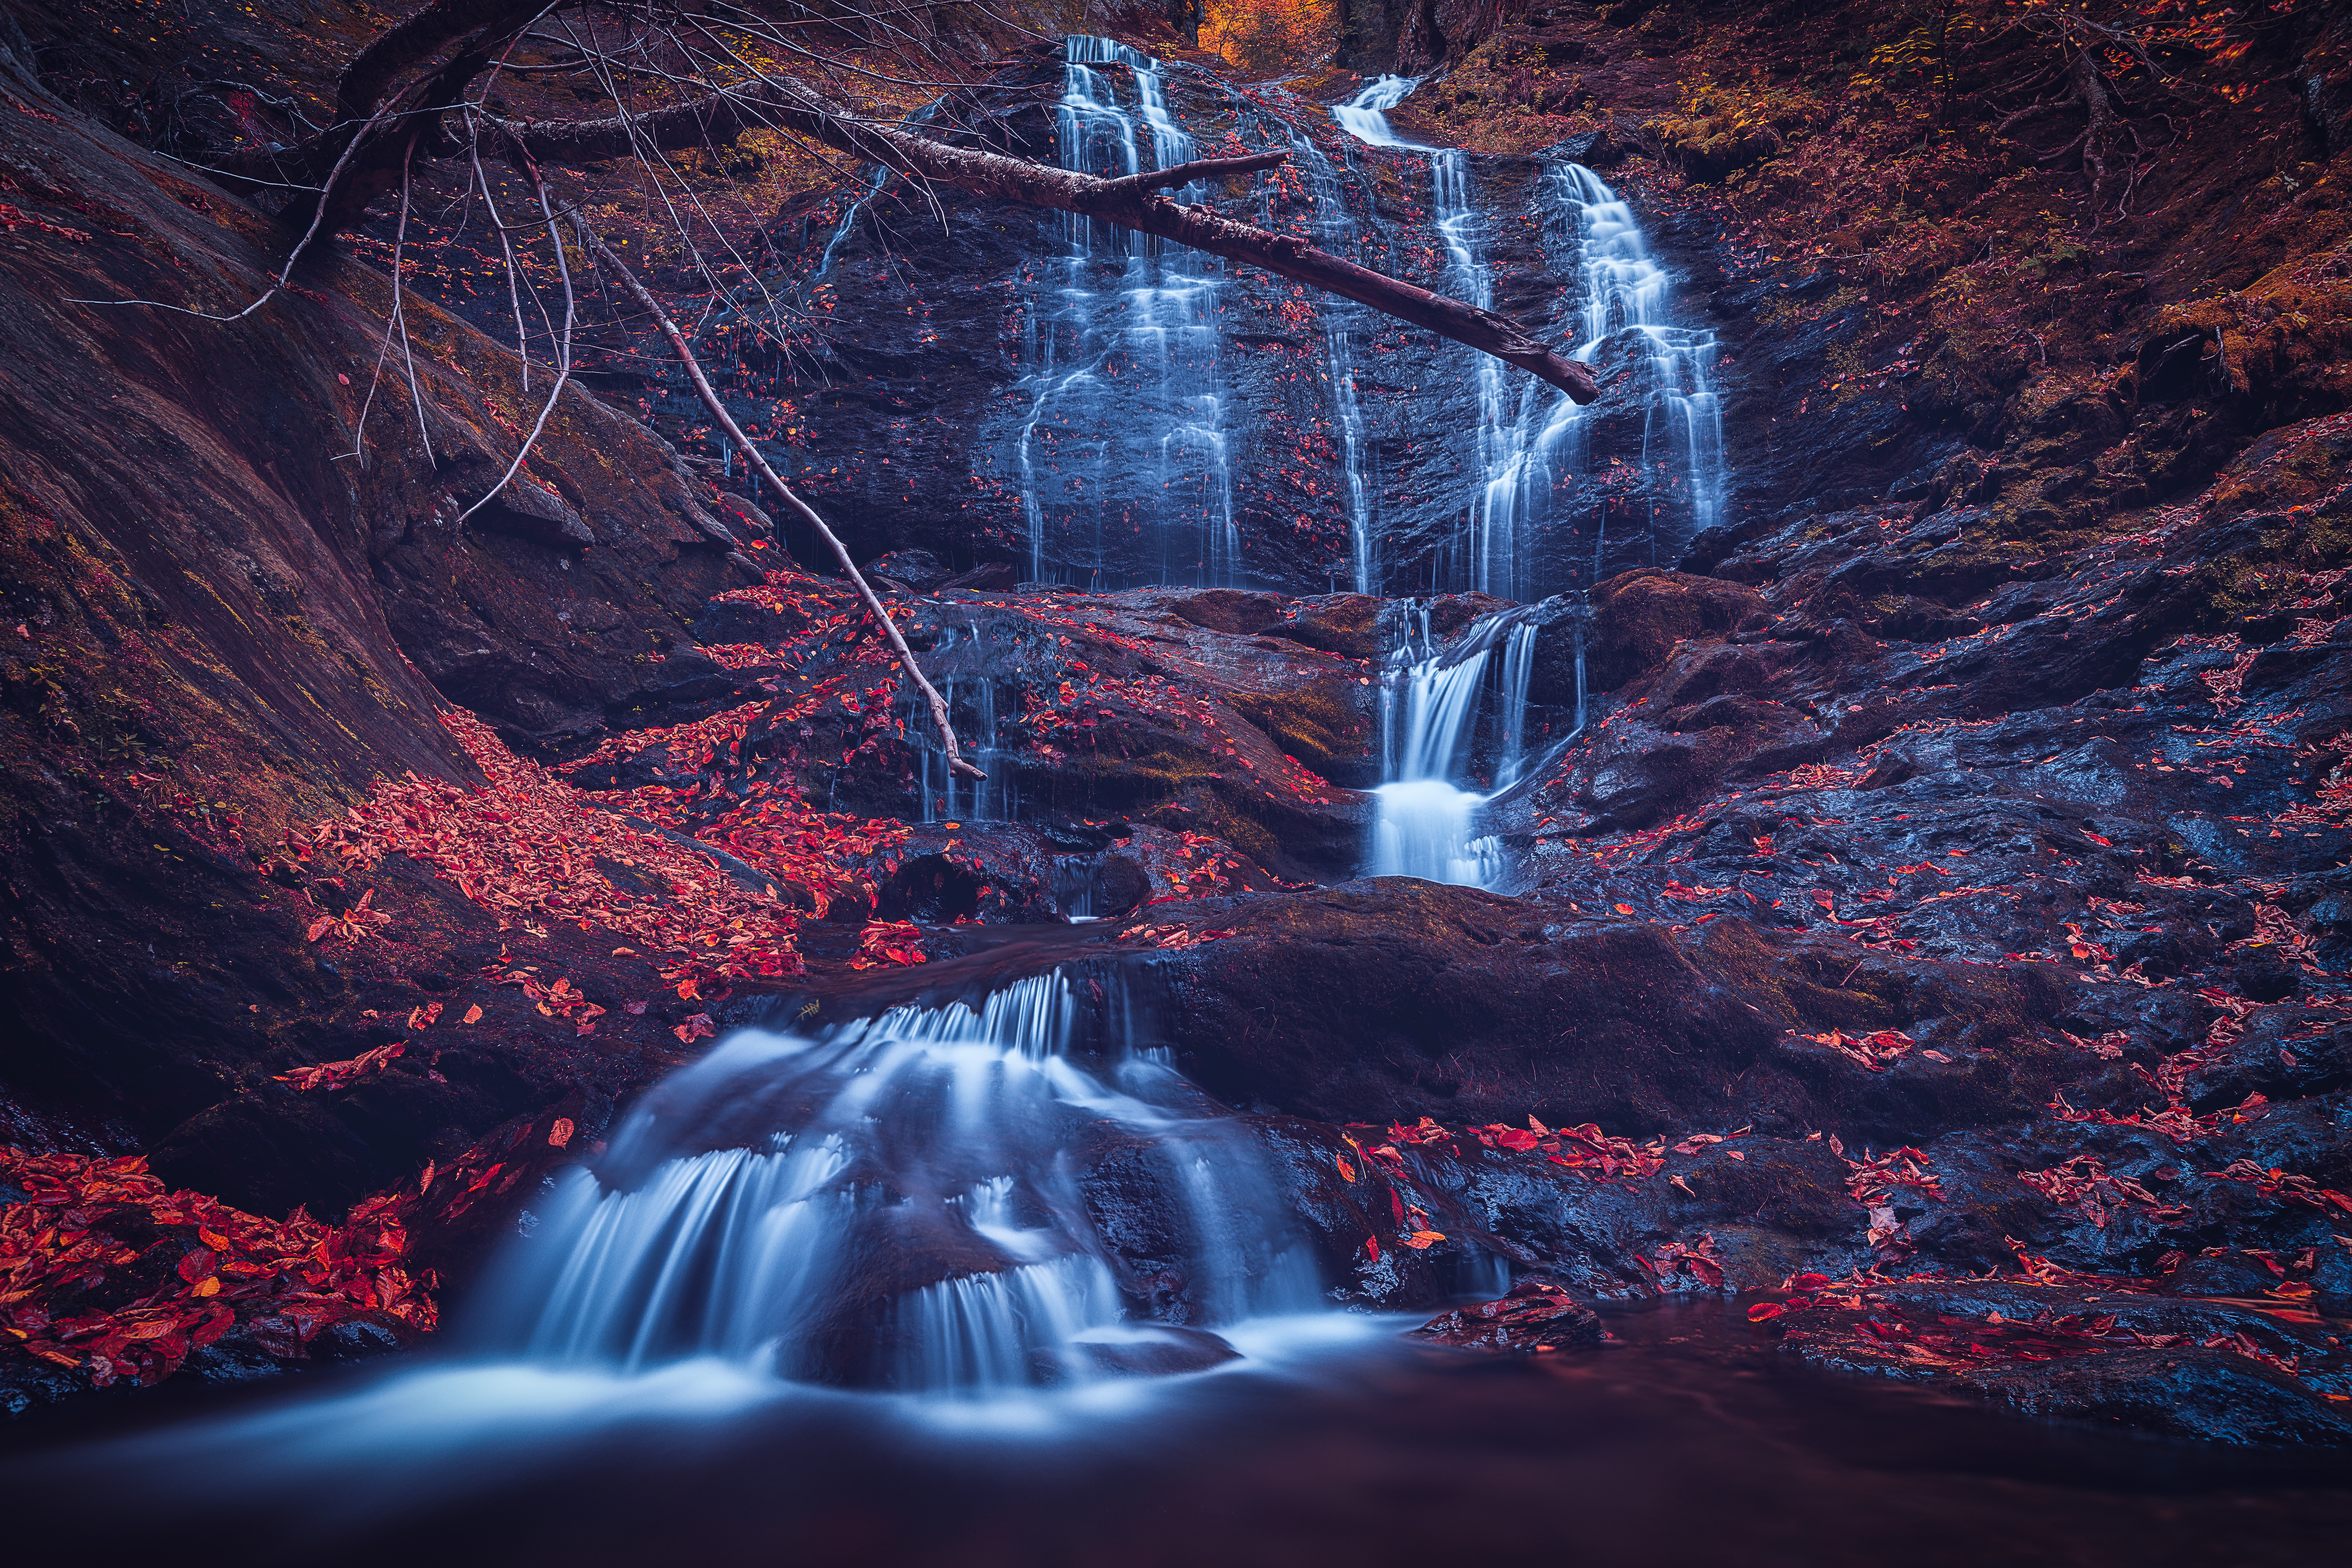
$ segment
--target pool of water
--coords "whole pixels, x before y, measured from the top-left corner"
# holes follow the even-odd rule
[[[1796,1365],[1723,1305],[1660,1303],[1609,1310],[1612,1344],[1531,1358],[1497,1358],[1402,1340],[1403,1321],[1336,1313],[1238,1326],[1228,1332],[1246,1358],[1207,1373],[982,1400],[813,1390],[710,1359],[628,1375],[410,1357],[268,1389],[205,1393],[14,1429],[0,1479],[16,1561],[519,1564],[776,1561],[945,1565],[1513,1563],[1955,1563],[2309,1564],[2331,1559],[2352,1528],[2352,1461],[2334,1453],[2243,1453],[2028,1422],[1914,1386],[1831,1377]]]

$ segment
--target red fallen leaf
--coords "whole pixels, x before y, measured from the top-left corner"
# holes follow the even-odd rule
[[[190,1250],[181,1258],[176,1270],[182,1279],[193,1284],[213,1275],[217,1260],[215,1253],[204,1247]]]
[[[1621,902],[1613,906],[1616,912],[1625,915],[1632,915],[1634,911],[1632,905]]]
[[[1370,1261],[1378,1262],[1380,1251],[1376,1237],[1368,1237],[1366,1247]]]
[[[674,1027],[672,1033],[684,1044],[691,1044],[698,1040],[716,1036],[715,1026],[708,1014],[698,1014],[689,1016],[680,1025]]]
[[[2105,846],[2111,847],[2111,840],[2095,833],[2091,833],[2086,831],[2084,836],[2093,842]]]
[[[310,923],[307,930],[306,940],[311,942],[317,942],[336,924],[332,917],[322,917]]]
[[[1828,889],[1816,889],[1812,894],[1813,901],[1824,910],[1831,910],[1833,906],[1833,896]]]
[[[1748,1319],[1752,1322],[1763,1321],[1780,1316],[1784,1310],[1780,1304],[1769,1302],[1757,1302],[1748,1310]]]
[[[1353,1166],[1345,1159],[1335,1155],[1335,1163],[1343,1179],[1352,1184],[1357,1179]]]
[[[1809,1291],[1817,1291],[1832,1283],[1829,1277],[1816,1272],[1808,1272],[1796,1275],[1790,1282],[1794,1289]]]
[[[479,1022],[484,1016],[483,1009],[478,1005],[470,1005],[462,1021],[466,1024],[470,1025]]]
[[[566,1147],[573,1135],[575,1129],[573,1121],[569,1119],[558,1119],[551,1126],[548,1140],[549,1145],[558,1148]]]

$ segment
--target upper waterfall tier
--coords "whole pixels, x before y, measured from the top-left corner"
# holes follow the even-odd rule
[[[926,128],[1087,174],[1126,174],[1239,148],[1285,148],[1289,163],[1269,174],[1179,191],[1356,262],[1535,323],[1594,367],[1606,391],[1583,410],[1519,370],[1360,306],[1090,219],[983,206],[871,174],[787,210],[768,294],[804,303],[809,321],[774,325],[748,293],[723,349],[729,396],[774,463],[868,555],[914,545],[951,562],[1005,561],[1024,578],[1104,588],[1158,584],[1414,594],[1476,588],[1528,602],[1635,565],[1667,563],[1728,505],[1717,347],[1622,195],[1559,153],[1501,159],[1427,146],[1396,129],[1415,83],[1384,78],[1332,109],[1268,88],[1236,89],[1209,69],[1079,36],[1056,52],[927,110]]]

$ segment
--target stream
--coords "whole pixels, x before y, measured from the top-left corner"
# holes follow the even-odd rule
[[[1502,1360],[1402,1342],[1398,1320],[1337,1314],[1233,1330],[1247,1358],[1194,1376],[971,1402],[813,1389],[710,1357],[638,1373],[445,1358],[313,1379],[307,1389],[183,1395],[175,1422],[112,1435],[0,1471],[16,1539],[103,1562],[233,1540],[238,1562],[618,1563],[750,1557],[919,1564],[1608,1562],[1695,1553],[1753,1564],[1987,1563],[2284,1564],[2324,1561],[2352,1524],[2352,1481],[2338,1456],[2242,1453],[2030,1425],[1915,1388],[1815,1375],[1769,1350],[1728,1305],[1659,1303],[1603,1310],[1613,1342],[1599,1349]],[[54,1426],[11,1439],[59,1441]]]

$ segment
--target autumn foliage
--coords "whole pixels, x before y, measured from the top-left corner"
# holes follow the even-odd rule
[[[404,1265],[409,1238],[402,1216],[418,1194],[386,1194],[363,1201],[341,1226],[325,1226],[299,1208],[284,1221],[268,1221],[194,1192],[168,1190],[137,1156],[110,1159],[0,1148],[0,1176],[25,1192],[25,1201],[0,1208],[0,1332],[32,1355],[62,1367],[84,1369],[97,1386],[125,1379],[149,1385],[171,1374],[191,1352],[236,1329],[273,1356],[297,1358],[320,1331],[338,1323],[367,1321],[402,1337],[432,1331],[438,1317],[426,1288]]]

